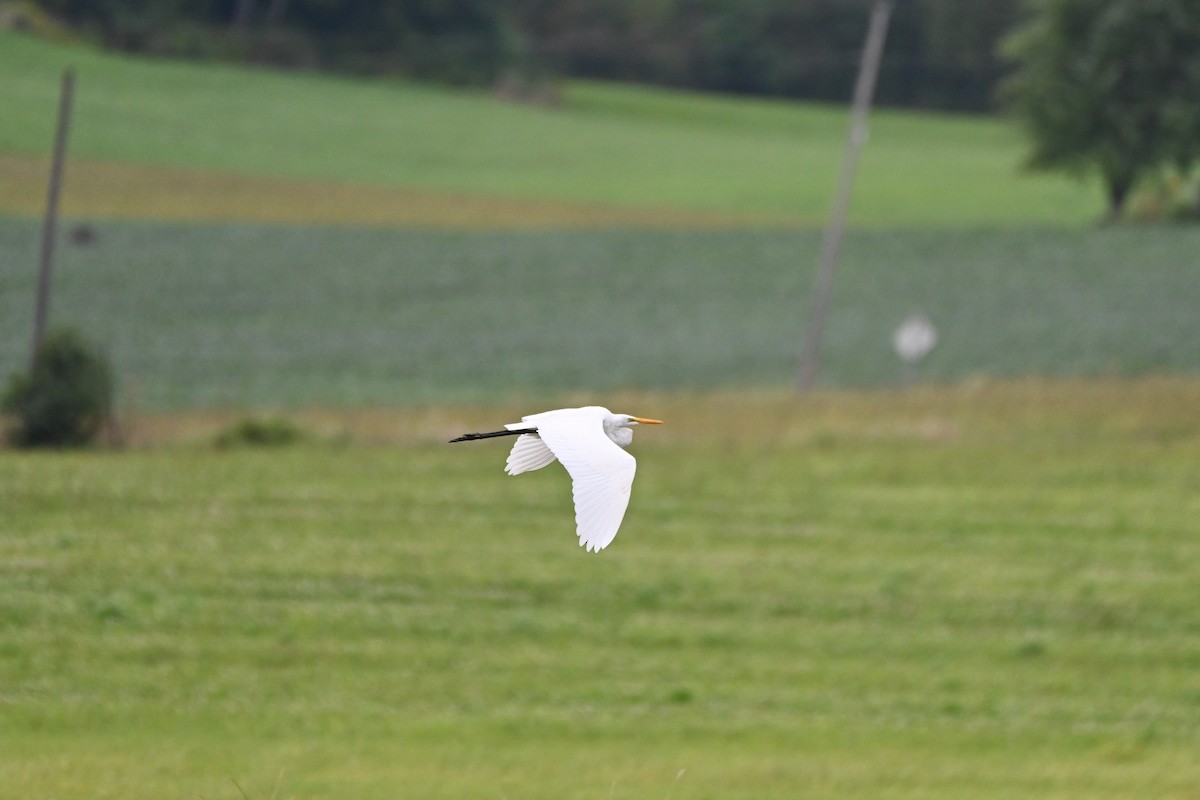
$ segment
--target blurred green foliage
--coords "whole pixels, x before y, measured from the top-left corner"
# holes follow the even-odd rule
[[[14,444],[21,447],[69,447],[85,445],[93,441],[107,420],[112,404],[114,390],[111,367],[106,357],[75,330],[64,328],[49,332],[39,348],[30,371],[13,373],[0,402],[0,409],[16,419],[7,435]]]
[[[1200,4],[1195,0],[1047,0],[1032,19],[1012,35],[1006,46],[1019,68],[1004,90],[1033,140],[1028,162],[1036,168],[1098,173],[1107,185],[1110,216],[1121,216],[1134,189],[1148,178],[1173,173],[1187,180],[1200,152]],[[1200,216],[1200,203],[1193,202],[1180,217]]]
[[[849,98],[871,0],[501,0],[236,0],[39,0],[42,7],[95,34],[109,46],[137,51],[416,76],[454,83],[488,84],[507,71],[543,79],[557,75],[636,81],[698,89],[838,100]],[[1004,71],[994,44],[1021,15],[1021,0],[968,3],[943,0],[898,3],[878,94],[883,103],[965,109],[988,108],[994,83]]]
[[[255,447],[276,447],[298,443],[303,437],[303,432],[296,424],[282,417],[272,417],[254,416],[239,420],[220,433],[215,440],[215,444],[221,448],[244,446]]]

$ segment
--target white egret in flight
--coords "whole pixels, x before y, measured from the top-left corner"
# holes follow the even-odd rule
[[[571,476],[578,537],[588,551],[598,551],[610,544],[617,532],[627,508],[636,467],[636,460],[623,450],[633,439],[632,426],[640,424],[663,424],[660,420],[641,418],[625,414],[613,414],[606,407],[590,406],[556,410],[525,416],[520,423],[505,424],[505,430],[482,433],[469,433],[450,441],[457,442],[513,435],[518,437],[507,459],[505,471],[511,476],[538,469],[559,459]]]

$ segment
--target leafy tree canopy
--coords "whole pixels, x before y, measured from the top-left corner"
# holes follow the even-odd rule
[[[1019,68],[1003,89],[1031,136],[1030,165],[1035,168],[1099,173],[1106,184],[1111,215],[1120,215],[1134,186],[1145,177],[1169,168],[1187,174],[1200,151],[1200,3],[1195,0],[1040,0],[1030,21],[1012,34],[1005,47]]]

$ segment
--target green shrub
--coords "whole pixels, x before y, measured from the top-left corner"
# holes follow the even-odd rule
[[[295,443],[303,438],[301,430],[290,421],[280,418],[246,418],[236,423],[219,435],[216,440],[216,446],[223,448],[242,446],[281,446]]]
[[[13,374],[0,401],[0,409],[16,418],[7,434],[14,445],[24,447],[68,447],[85,445],[94,440],[108,418],[112,403],[113,389],[112,373],[107,358],[74,330],[62,329],[49,333],[39,350],[31,372]]]
[[[1146,222],[1200,222],[1200,172],[1188,173],[1172,172],[1159,176],[1135,194],[1131,200],[1128,216],[1135,221]]]

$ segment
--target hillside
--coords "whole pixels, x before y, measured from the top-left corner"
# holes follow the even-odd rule
[[[354,222],[358,216],[372,224],[436,224],[411,209],[483,198],[502,217],[561,225],[564,206],[579,209],[569,223],[610,222],[614,208],[653,212],[646,220],[678,225],[680,215],[697,215],[705,223],[814,226],[824,221],[836,179],[847,122],[845,109],[807,104],[727,98],[603,84],[569,83],[559,108],[513,105],[480,93],[456,92],[420,85],[135,58],[39,41],[13,32],[0,32],[0,104],[7,112],[0,134],[0,213],[34,214],[40,211],[61,71],[72,64],[79,75],[71,150],[73,168],[64,199],[67,213],[87,216],[228,219],[228,195],[258,197],[241,219]],[[854,197],[853,220],[859,226],[951,226],[1030,223],[1078,224],[1098,216],[1101,198],[1093,188],[1056,177],[1032,176],[1019,170],[1023,143],[1011,125],[993,118],[878,112]],[[518,203],[517,215],[500,211],[508,200]],[[471,225],[490,217],[486,211],[466,220]]]
[[[552,109],[514,105],[483,95],[404,84],[138,59],[49,44],[9,33],[0,35],[0,100],[13,114],[0,131],[0,282],[0,375],[26,362],[43,183],[60,69],[73,62],[80,78],[65,201],[67,224],[82,217],[97,227],[95,246],[61,248],[52,318],[83,327],[113,354],[125,401],[149,410],[241,406],[357,406],[493,400],[523,393],[786,386],[793,377],[824,216],[836,177],[846,120],[842,109],[582,83],[566,85],[564,106]],[[1021,143],[996,119],[880,112],[862,167],[825,344],[823,381],[830,386],[889,386],[901,379],[890,333],[911,312],[930,314],[941,340],[917,377],[949,383],[982,376],[1099,376],[1194,372],[1200,362],[1193,228],[1099,229],[1082,223],[1098,211],[1088,187],[1017,171]]]

